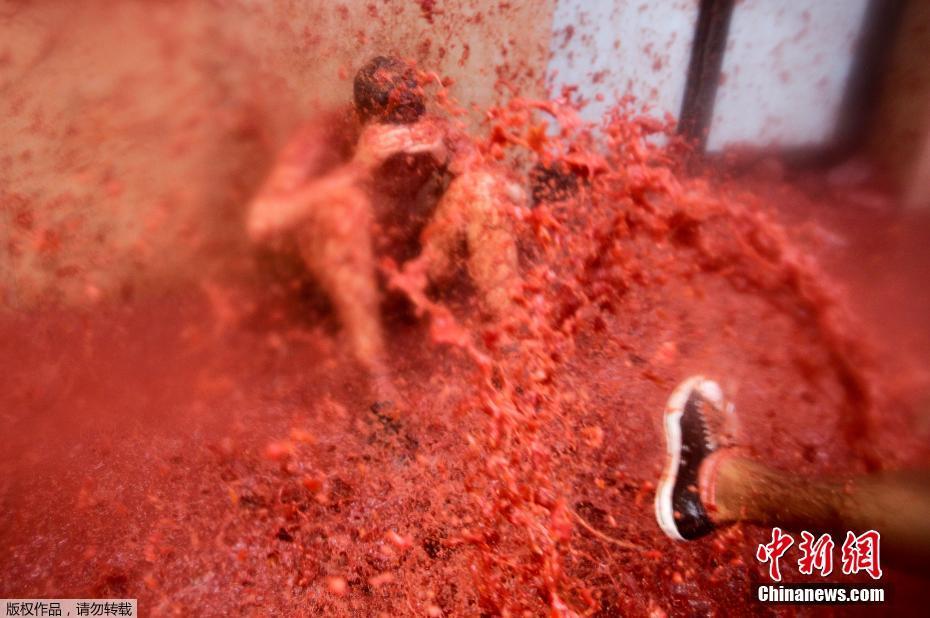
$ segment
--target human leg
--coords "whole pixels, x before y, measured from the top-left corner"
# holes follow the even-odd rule
[[[511,306],[513,294],[519,281],[518,254],[510,223],[503,211],[503,207],[508,201],[503,185],[506,180],[486,171],[460,176],[457,181],[465,184],[468,198],[461,201],[464,218],[464,227],[468,250],[468,272],[479,294],[483,309],[498,318],[504,315]]]
[[[420,238],[422,249],[418,260],[425,264],[426,273],[430,281],[436,283],[447,277],[453,269],[453,257],[464,236],[464,224],[465,220],[463,205],[467,203],[468,197],[459,183],[454,180],[440,199],[432,216],[422,232]]]
[[[826,477],[789,473],[727,451],[721,451],[711,456],[702,467],[700,490],[713,522],[718,526],[740,521],[800,531],[825,532],[843,537],[848,530],[858,533],[874,529],[881,534],[882,549],[891,560],[910,565],[919,565],[926,569],[926,561],[930,554],[930,473],[923,471],[909,471],[840,475]]]
[[[930,473],[924,471],[826,476],[804,475],[783,471],[747,457],[725,443],[724,429],[732,417],[732,407],[726,403],[718,384],[700,376],[693,376],[678,386],[669,399],[663,416],[668,451],[666,466],[657,489],[655,508],[658,523],[667,535],[678,540],[693,540],[729,523],[744,522],[793,530],[839,535],[838,542],[850,531],[858,535],[871,529],[880,533],[882,554],[902,566],[925,570],[930,556]]]
[[[371,239],[372,213],[369,200],[362,190],[351,189],[343,192],[338,198],[318,208],[298,232],[301,253],[309,270],[318,280],[329,298],[342,325],[354,356],[368,370],[380,397],[393,399],[395,395],[385,361],[385,349],[379,311],[379,297]]]

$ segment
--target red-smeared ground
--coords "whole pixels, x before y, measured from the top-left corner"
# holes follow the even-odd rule
[[[659,415],[677,381],[697,371],[718,378],[737,406],[745,445],[760,458],[810,473],[927,463],[926,385],[913,370],[929,337],[930,300],[919,276],[928,266],[926,220],[858,211],[837,215],[835,198],[807,201],[799,188],[752,180],[752,192],[781,205],[800,255],[813,254],[848,287],[850,301],[864,324],[851,327],[825,309],[818,276],[794,267],[779,230],[753,206],[743,211],[729,186],[722,210],[678,209],[676,199],[642,197],[629,177],[621,190],[601,187],[603,200],[568,247],[571,258],[552,262],[560,277],[529,276],[539,303],[518,316],[539,331],[512,334],[492,355],[501,365],[483,379],[463,350],[432,343],[426,320],[395,319],[388,327],[399,388],[409,396],[407,415],[398,431],[370,414],[371,395],[330,331],[293,317],[295,298],[277,320],[270,301],[251,319],[220,322],[224,301],[238,307],[250,291],[192,293],[78,312],[51,311],[3,318],[0,397],[2,415],[0,592],[7,597],[137,597],[145,614],[224,614],[469,615],[524,609],[536,614],[566,606],[600,615],[743,613],[760,609],[749,603],[749,587],[764,571],[751,555],[768,530],[738,527],[686,546],[666,540],[653,520],[652,499],[664,447]],[[889,569],[896,602],[909,607],[922,583]],[[578,313],[564,284],[574,271],[573,290],[589,294]],[[467,318],[463,322],[483,350],[493,339]],[[579,525],[572,511],[603,534],[637,547],[614,545]],[[858,343],[872,335],[878,351],[863,354]]]

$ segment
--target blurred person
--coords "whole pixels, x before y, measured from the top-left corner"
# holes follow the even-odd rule
[[[457,248],[466,244],[468,272],[478,290],[481,307],[494,317],[505,311],[518,276],[516,247],[503,209],[520,197],[502,173],[486,163],[467,135],[454,131],[441,119],[426,115],[425,98],[412,66],[396,58],[379,56],[364,64],[354,79],[354,111],[361,126],[356,142],[343,149],[332,147],[345,137],[330,119],[302,128],[283,149],[269,175],[250,205],[247,222],[248,234],[256,243],[287,231],[296,236],[304,262],[332,302],[348,338],[352,353],[371,375],[378,398],[391,401],[398,399],[390,378],[379,311],[380,299],[375,257],[410,258],[416,254],[417,234],[409,214],[435,209],[422,232],[420,258],[432,280],[438,280],[450,272]],[[444,173],[453,176],[438,202],[424,205],[418,193],[399,191],[400,198],[390,203],[390,212],[379,212],[372,196],[391,192],[391,183],[405,183],[410,176]]]
[[[745,522],[791,530],[839,535],[839,544],[852,532],[878,531],[882,552],[893,563],[905,568],[927,572],[930,558],[930,471],[901,471],[830,476],[804,475],[784,471],[748,457],[733,445],[734,410],[717,383],[702,376],[693,376],[680,384],[671,395],[664,411],[664,427],[667,445],[666,466],[656,491],[655,510],[658,524],[666,535],[676,540],[692,541],[729,524]]]

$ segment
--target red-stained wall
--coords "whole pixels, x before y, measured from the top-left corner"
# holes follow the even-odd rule
[[[540,95],[548,51],[553,0],[536,3],[455,0],[443,3],[381,0],[340,2],[283,0],[161,1],[50,0],[31,2],[0,2],[0,185],[0,306],[14,309],[52,300],[83,302],[116,293],[135,293],[218,273],[249,257],[240,224],[243,206],[290,129],[317,107],[348,103],[354,69],[373,54],[391,52],[414,58],[424,67],[457,80],[451,91],[463,104],[484,106],[498,99],[498,78],[513,81],[524,94]]]

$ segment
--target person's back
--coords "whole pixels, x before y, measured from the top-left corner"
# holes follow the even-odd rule
[[[448,185],[448,178],[443,164],[430,154],[405,154],[401,153],[388,159],[376,170],[372,177],[371,196],[377,231],[373,238],[375,250],[379,257],[389,257],[399,264],[416,256],[420,252],[419,235],[435,211],[436,205]]]

